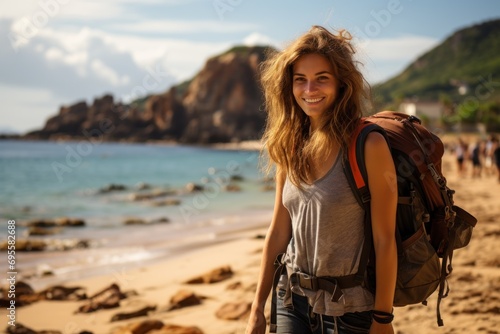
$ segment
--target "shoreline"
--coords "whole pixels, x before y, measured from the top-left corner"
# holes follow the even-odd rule
[[[0,141],[12,141],[35,142],[64,143],[78,143],[82,141],[87,141],[95,145],[106,144],[130,144],[147,145],[170,146],[180,146],[202,148],[211,148],[221,150],[261,151],[263,144],[261,140],[246,140],[237,142],[215,143],[183,143],[172,140],[158,140],[136,141],[132,141],[124,139],[122,140],[96,140],[94,141],[86,137],[57,138],[49,139],[40,139],[17,137],[2,137],[0,134]]]
[[[86,277],[99,276],[103,272],[118,268],[132,269],[143,265],[139,263],[153,264],[160,261],[164,261],[190,250],[206,247],[236,239],[241,235],[253,230],[268,227],[272,214],[272,210],[253,210],[254,216],[250,219],[246,215],[221,214],[203,219],[189,224],[178,223],[156,224],[148,226],[128,226],[116,227],[102,230],[97,238],[89,240],[90,248],[63,250],[47,250],[36,252],[17,252],[19,278],[38,290],[47,288],[51,285],[68,283],[78,278],[82,275]],[[0,267],[6,272],[6,263],[2,263]],[[43,240],[43,238],[30,238],[30,240]],[[63,237],[55,240],[71,240]],[[253,212],[249,209],[247,214]]]
[[[164,324],[198,327],[204,334],[235,334],[244,332],[248,308],[253,298],[258,275],[263,244],[262,236],[266,233],[271,218],[249,220],[249,216],[242,216],[240,221],[232,224],[213,224],[205,227],[204,232],[183,243],[179,238],[176,250],[166,258],[159,258],[151,262],[138,260],[138,265],[132,268],[120,264],[92,277],[68,280],[63,286],[70,287],[83,286],[88,297],[116,282],[122,292],[134,292],[119,302],[119,306],[90,313],[74,313],[88,301],[64,301],[42,300],[16,309],[16,322],[38,331],[45,330],[57,330],[64,334],[77,334],[84,330],[97,334],[125,334],[125,326],[151,321],[160,321]],[[442,166],[450,188],[456,190],[455,203],[478,218],[469,246],[455,251],[453,259],[454,270],[448,281],[452,290],[447,298],[443,299],[441,310],[445,326],[439,328],[436,323],[436,299],[434,293],[429,299],[429,306],[415,305],[395,308],[394,332],[407,334],[436,333],[448,334],[460,332],[475,333],[496,331],[498,326],[498,301],[500,297],[500,251],[497,246],[500,233],[500,208],[498,204],[498,193],[500,185],[493,176],[471,179],[468,169],[466,177],[459,176],[456,171],[456,163],[453,155],[446,153]],[[223,266],[229,266],[232,273],[227,279],[211,284],[186,284],[187,280]],[[182,289],[203,297],[197,305],[166,311],[173,297]],[[235,302],[233,311],[241,310],[241,317],[236,320],[223,320],[216,315],[222,308]],[[151,311],[146,315],[126,320],[110,321],[115,314],[135,311],[151,306]],[[3,329],[6,325],[7,310],[3,308],[0,312],[0,316],[5,321]],[[147,236],[155,231],[151,230],[143,233]],[[270,305],[268,301],[266,309],[268,315]]]

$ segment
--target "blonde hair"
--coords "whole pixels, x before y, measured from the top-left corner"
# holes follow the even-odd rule
[[[269,159],[267,165],[268,173],[275,164],[280,171],[285,173],[295,185],[299,186],[309,180],[311,163],[315,158],[328,156],[334,144],[338,143],[345,154],[351,137],[363,113],[364,103],[369,100],[368,90],[369,86],[358,69],[357,64],[353,57],[355,51],[351,43],[351,35],[344,30],[339,31],[336,36],[321,26],[313,26],[309,31],[300,37],[282,51],[276,52],[268,57],[261,67],[261,83],[263,87],[267,114],[267,121],[263,138]],[[308,54],[319,54],[323,56],[332,64],[339,89],[336,99],[332,108],[322,115],[319,128],[310,135],[309,131],[310,123],[308,116],[304,113],[295,100],[292,90],[293,65],[302,56]]]

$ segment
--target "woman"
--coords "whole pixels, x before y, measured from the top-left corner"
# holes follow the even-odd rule
[[[371,194],[372,227],[376,262],[376,286],[374,295],[361,285],[337,291],[329,291],[305,286],[301,280],[290,279],[300,277],[337,277],[356,273],[359,253],[363,244],[363,210],[357,202],[348,184],[342,168],[342,160],[367,102],[365,81],[356,66],[349,34],[342,30],[337,36],[318,26],[313,26],[310,30],[285,49],[269,58],[263,66],[262,78],[268,115],[264,137],[271,165],[276,167],[276,194],[274,214],[266,237],[256,295],[252,307],[246,333],[265,333],[266,323],[264,313],[265,303],[272,286],[275,257],[285,251],[286,275],[281,276],[278,292],[277,333],[394,333],[391,322],[397,266],[395,235],[395,217],[397,197],[396,178],[387,176],[396,174],[388,145],[381,134],[370,133],[365,146],[365,157]]]

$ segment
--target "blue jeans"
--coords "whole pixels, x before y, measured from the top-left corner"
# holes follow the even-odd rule
[[[347,313],[342,316],[336,317],[312,313],[306,297],[292,293],[293,306],[293,310],[286,309],[283,304],[284,290],[278,290],[277,307],[277,334],[364,334],[369,333],[372,319],[371,315],[371,311],[350,313]],[[338,332],[334,331],[337,327]]]

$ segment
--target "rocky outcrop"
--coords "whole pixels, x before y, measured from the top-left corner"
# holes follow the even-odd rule
[[[256,139],[260,138],[265,119],[265,115],[261,108],[263,101],[261,90],[258,81],[258,66],[265,58],[265,49],[261,47],[253,48],[235,48],[220,56],[209,59],[204,67],[189,85],[183,101],[189,122],[181,140],[187,142],[223,142]]]
[[[92,142],[111,141],[131,141],[142,142],[152,140],[166,140],[191,143],[237,142],[243,140],[251,140],[261,138],[266,114],[262,111],[263,97],[259,84],[258,71],[259,64],[264,60],[267,47],[243,47],[235,47],[221,55],[209,59],[202,70],[190,81],[171,88],[162,94],[153,95],[140,99],[141,103],[134,103],[127,105],[116,103],[110,94],[95,99],[90,106],[84,101],[61,107],[58,114],[48,119],[42,130],[33,131],[23,136],[27,139],[48,139],[52,140],[65,139],[88,140]]]

